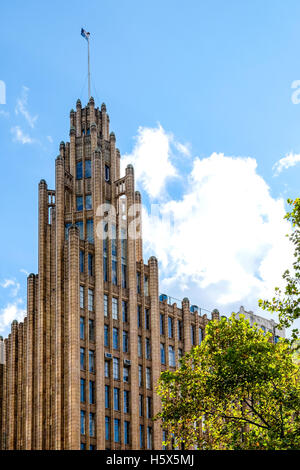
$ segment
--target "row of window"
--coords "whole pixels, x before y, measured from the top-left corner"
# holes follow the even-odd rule
[[[86,210],[91,210],[92,208],[92,195],[90,194],[87,195],[85,195],[85,206],[84,204],[84,200],[83,196],[76,196],[76,210],[79,211],[83,211],[84,206]]]
[[[175,349],[174,346],[170,345],[169,348],[169,366],[175,367],[176,365],[175,353]],[[165,346],[162,342],[160,345],[161,357],[161,364],[166,365],[166,361]],[[179,360],[183,355],[183,351],[179,347],[178,352]]]
[[[80,161],[76,163],[76,179],[80,181],[83,177],[83,163],[84,162]],[[92,171],[91,160],[85,160],[85,172],[84,177],[87,178],[91,178],[92,174]],[[110,181],[110,167],[107,165],[105,165],[105,181],[108,182]]]
[[[120,380],[120,359],[115,357],[113,357],[113,379],[116,380]],[[128,367],[123,367],[123,381],[126,383],[130,382],[129,381],[129,371]],[[108,378],[110,377],[110,366],[109,361],[105,361],[105,367],[104,369],[105,377]]]
[[[174,338],[174,320],[173,318],[169,316],[168,319],[168,336],[170,339]],[[177,332],[178,340],[181,341],[183,340],[183,323],[181,320],[177,320]],[[165,334],[165,316],[164,314],[160,314],[160,334],[163,335]],[[196,344],[196,327],[193,325],[191,325],[191,344],[194,345]],[[201,327],[199,327],[199,344],[201,344],[203,337],[203,332]]]
[[[94,320],[90,319],[88,321],[88,328],[89,340],[90,342],[94,342],[95,340],[95,331]],[[84,317],[80,317],[80,338],[81,340],[85,340],[86,333],[85,332],[85,321]]]
[[[146,337],[145,340],[145,356],[147,360],[150,360],[151,358],[151,349],[150,338]],[[142,357],[142,337],[140,336],[138,336],[138,357]]]
[[[95,373],[95,351],[91,350],[90,349],[88,354],[89,362],[89,372],[91,373]],[[80,347],[80,366],[81,370],[85,371],[86,369],[86,361],[85,348]]]
[[[94,243],[94,232],[93,219],[87,219],[86,222],[86,240],[91,243]],[[79,221],[74,224],[78,227],[80,240],[84,240],[84,228],[83,221]],[[69,227],[73,224],[69,223],[66,223],[65,226],[65,239],[68,240],[68,233]]]
[[[120,411],[120,389],[115,387],[113,390],[113,407],[115,411]],[[129,391],[125,390],[123,392],[123,409],[124,413],[128,413],[130,412]],[[109,385],[105,385],[105,408],[110,408],[110,387]]]
[[[80,381],[80,399],[81,403],[86,403],[86,380],[83,378],[81,378]],[[89,383],[89,400],[88,400],[91,405],[95,404],[95,382],[90,380]]]
[[[113,349],[118,350],[119,348],[119,329],[114,327],[113,330]],[[127,331],[123,331],[123,352],[128,354],[129,350],[129,335]],[[105,323],[104,328],[104,344],[105,348],[110,346],[109,341],[109,327]]]
[[[89,436],[91,437],[95,437],[96,433],[95,418],[95,413],[89,413]],[[80,425],[80,430],[82,435],[85,435],[86,433],[86,414],[84,410],[81,410]]]
[[[116,418],[114,418],[114,426],[113,430],[114,434],[113,438],[115,443],[120,443],[120,419]],[[124,434],[123,438],[124,440],[124,444],[127,445],[130,443],[130,424],[128,421],[124,421]],[[107,441],[110,440],[110,417],[106,416],[105,419],[105,437]]]

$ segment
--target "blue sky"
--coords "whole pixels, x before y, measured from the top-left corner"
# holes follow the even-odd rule
[[[25,272],[37,272],[37,186],[40,179],[45,177],[50,187],[54,187],[54,162],[61,140],[68,140],[70,108],[74,108],[78,97],[87,102],[86,42],[80,35],[81,26],[91,33],[92,93],[98,105],[105,101],[124,162],[132,161],[137,166],[138,185],[146,205],[144,230],[146,257],[154,252],[161,260],[161,289],[176,297],[190,296],[193,302],[211,310],[216,306],[226,314],[240,306],[257,311],[257,297],[269,293],[291,257],[283,238],[289,227],[282,221],[285,198],[299,196],[300,106],[292,103],[292,83],[300,78],[300,2],[271,0],[153,1],[59,1],[44,2],[15,0],[1,5],[0,78],[6,85],[6,104],[0,104],[0,154],[2,169],[0,174],[2,229],[0,235],[0,329],[7,334],[5,320],[14,314],[20,318],[25,308],[26,278]],[[173,214],[180,229],[169,239],[164,227],[147,223],[151,204],[160,202],[162,213]],[[153,177],[153,171],[163,162],[159,183]],[[153,152],[158,158],[149,165]],[[273,166],[288,155],[281,165]]]

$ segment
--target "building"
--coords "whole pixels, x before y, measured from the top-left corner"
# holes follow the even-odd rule
[[[45,180],[39,183],[39,241],[38,274],[29,274],[27,288],[27,315],[22,323],[13,322],[10,335],[0,345],[5,345],[5,356],[0,363],[0,446],[4,449],[162,449],[163,433],[159,424],[151,419],[160,409],[160,400],[154,390],[162,369],[177,367],[180,356],[201,342],[208,319],[195,305],[191,307],[187,298],[177,304],[164,295],[159,296],[158,265],[155,256],[144,263],[142,242],[141,195],[135,190],[134,169],[129,165],[124,176],[120,176],[120,153],[116,146],[115,134],[109,132],[109,118],[104,104],[98,109],[92,97],[83,109],[80,100],[70,114],[70,142],[60,144],[60,153],[55,162],[55,189],[49,189]],[[211,317],[220,317],[216,311]]]
[[[245,319],[249,320],[250,325],[253,326],[255,323],[257,326],[257,328],[261,329],[266,333],[271,333],[273,341],[276,343],[278,342],[279,338],[285,338],[285,329],[278,330],[278,326],[273,319],[267,319],[263,317],[259,316],[255,314],[251,311],[247,312],[242,305],[238,313],[245,316]]]

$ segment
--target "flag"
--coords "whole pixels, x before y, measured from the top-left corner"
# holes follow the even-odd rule
[[[90,33],[85,31],[82,27],[81,31],[81,35],[88,41],[90,36]]]

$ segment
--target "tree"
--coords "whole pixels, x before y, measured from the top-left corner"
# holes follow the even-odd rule
[[[289,238],[295,247],[294,256],[295,260],[293,264],[293,274],[288,270],[284,271],[283,278],[285,281],[285,287],[283,290],[277,287],[275,289],[275,295],[271,301],[263,300],[259,300],[259,306],[263,309],[273,313],[277,313],[279,317],[279,328],[285,327],[286,328],[290,327],[296,319],[300,318],[300,197],[294,200],[288,199],[287,201],[291,208],[290,212],[285,215],[285,218],[291,222],[294,229]],[[295,327],[292,331],[292,341],[296,341],[299,336],[299,330]]]
[[[213,321],[208,324],[204,341],[181,359],[180,368],[174,372],[166,371],[161,374],[158,389],[162,402],[162,411],[155,418],[162,420],[162,424],[167,433],[169,443],[173,437],[178,445],[183,444],[186,449],[195,447],[203,449],[300,449],[300,390],[298,376],[299,369],[292,359],[293,351],[288,341],[282,339],[275,345],[270,339],[270,334],[266,334],[249,324],[243,317],[236,318],[234,313],[228,320],[224,318],[219,321]]]

